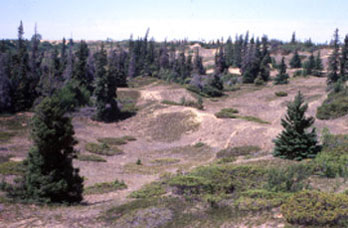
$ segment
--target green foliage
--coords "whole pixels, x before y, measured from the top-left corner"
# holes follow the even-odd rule
[[[291,68],[300,68],[302,65],[300,56],[298,55],[298,51],[296,50],[291,60],[290,59],[290,64]]]
[[[122,150],[116,147],[111,147],[104,143],[100,144],[94,143],[87,143],[85,146],[85,148],[88,152],[97,154],[101,155],[110,156],[122,154],[123,152]]]
[[[308,187],[307,179],[312,172],[311,167],[306,164],[296,164],[288,167],[278,168],[271,168],[268,172],[267,179],[267,183],[265,186],[266,189],[273,192],[295,192],[300,191]]]
[[[287,67],[286,66],[285,61],[283,56],[280,66],[279,64],[278,73],[274,79],[274,84],[277,85],[284,84],[288,84],[288,79],[289,77],[287,73],[286,72]]]
[[[315,173],[323,177],[334,178],[338,176],[343,177],[348,177],[348,135],[332,135],[327,131],[323,131],[323,149],[321,153],[319,153],[313,162],[313,165]]]
[[[108,182],[98,183],[92,186],[87,187],[84,191],[85,194],[102,194],[119,190],[126,189],[127,187],[127,185],[123,182],[125,181],[120,181],[116,179],[114,182]]]
[[[24,162],[7,161],[5,162],[0,163],[0,174],[7,175],[23,175],[25,172],[26,167],[25,166],[23,163]]]
[[[236,113],[240,113],[239,112],[237,109],[231,108],[223,108],[225,109],[221,109],[218,113],[215,113],[215,116],[218,118],[237,118]]]
[[[205,146],[206,144],[202,142],[197,142],[194,146],[195,148],[199,148]]]
[[[186,98],[182,96],[179,103],[177,102],[167,100],[163,100],[161,103],[169,105],[177,105],[182,106],[191,107],[198,108],[196,109],[202,110],[204,109],[203,102],[203,101],[201,97],[199,97],[197,101],[190,100],[186,100]]]
[[[279,91],[275,92],[275,95],[279,97],[283,97],[288,96],[288,93],[284,91]]]
[[[137,159],[136,164],[137,165],[142,165],[142,163],[140,159]]]
[[[263,120],[257,117],[251,116],[239,116],[238,114],[237,118],[242,119],[248,121],[254,122],[262,124],[270,124],[270,122]]]
[[[313,191],[303,191],[295,194],[282,206],[282,213],[288,222],[292,224],[303,225],[337,225],[341,224],[347,220],[348,214],[348,196],[343,194],[333,194],[321,192]]]
[[[318,107],[316,117],[319,119],[325,120],[330,119],[335,119],[344,116],[348,113],[348,88],[346,88],[342,91],[337,93],[333,92],[331,92],[328,96],[328,98],[324,101],[322,105]]]
[[[243,156],[258,152],[262,149],[261,148],[257,146],[241,146],[239,147],[235,147],[224,149],[218,152],[216,155],[217,158],[224,158],[234,156]]]
[[[158,165],[165,165],[174,164],[180,162],[180,159],[172,158],[160,158],[156,159],[150,162],[155,164]]]
[[[77,156],[77,160],[84,161],[100,162],[108,162],[105,159],[99,156],[92,154],[80,154]]]
[[[143,187],[139,190],[131,193],[130,196],[131,198],[142,199],[147,199],[155,197],[158,197],[166,193],[166,192],[161,183],[153,182],[155,183],[148,184]]]
[[[275,144],[273,155],[284,159],[301,160],[307,158],[314,158],[319,151],[320,153],[321,147],[317,141],[317,136],[314,127],[311,132],[307,133],[306,129],[312,126],[314,122],[314,118],[310,117],[306,118],[305,113],[309,105],[304,104],[304,99],[301,93],[299,91],[297,95],[294,100],[295,101],[289,103],[287,109],[287,114],[284,119],[281,119],[281,123],[284,129],[281,134],[278,135],[277,138],[273,140]]]
[[[76,81],[74,80],[70,80],[66,85],[55,93],[55,96],[59,99],[61,108],[67,111],[73,111],[77,108],[82,106],[87,105],[90,103],[90,93],[87,89],[87,88],[81,85]]]
[[[95,118],[99,121],[103,121],[108,122],[113,121],[119,118],[120,111],[117,105],[116,98],[116,82],[115,77],[107,72],[106,65],[107,67],[107,54],[103,44],[102,45],[100,50],[97,54],[96,61],[96,87],[94,93],[96,97],[96,102],[97,112]]]
[[[74,132],[73,127],[71,123],[71,119],[65,116],[65,110],[61,109],[58,97],[51,97],[43,100],[36,108],[34,117],[32,119],[31,137],[35,145],[30,149],[27,160],[27,167],[23,182],[19,188],[13,187],[9,193],[12,196],[16,196],[28,201],[44,203],[68,203],[79,202],[82,200],[83,180],[79,175],[79,170],[74,168],[71,160],[76,156],[76,152],[73,147],[78,142],[73,138]]]
[[[265,84],[265,81],[261,78],[263,77],[260,76],[256,77],[256,78],[254,82],[255,85],[257,86],[261,86]]]

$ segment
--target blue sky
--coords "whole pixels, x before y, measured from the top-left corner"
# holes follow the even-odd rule
[[[314,42],[324,42],[330,40],[335,28],[339,28],[341,37],[348,32],[348,0],[342,0],[222,0],[175,0],[171,1],[159,0],[34,0],[0,0],[1,7],[0,12],[0,39],[7,38],[15,38],[17,34],[17,28],[21,19],[24,23],[25,37],[30,38],[33,33],[35,23],[37,23],[39,33],[46,39],[55,40],[64,37],[68,38],[94,40],[104,40],[109,37],[115,40],[128,39],[131,33],[135,37],[144,35],[146,29],[150,27],[150,36],[154,36],[156,40],[187,38],[191,40],[203,39],[208,40],[231,36],[234,37],[236,33],[245,33],[248,29],[251,35],[260,36],[266,33],[269,37],[285,40],[289,40],[294,30],[299,39],[303,40],[311,37]]]

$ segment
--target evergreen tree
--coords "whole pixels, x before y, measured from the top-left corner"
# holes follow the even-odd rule
[[[67,56],[67,62],[65,68],[63,72],[63,78],[65,81],[65,83],[69,82],[73,77],[75,63],[74,59],[73,50],[73,44],[74,46],[72,39],[70,39],[68,47],[69,48]]]
[[[165,42],[161,48],[160,50],[159,57],[159,65],[161,69],[168,69],[169,67],[169,56],[167,48],[167,43]]]
[[[125,69],[125,62],[127,57],[125,52],[122,49],[118,55],[116,51],[112,51],[109,58],[108,65],[108,74],[110,74],[110,77],[114,77],[115,79],[116,87],[126,87],[127,85],[127,81]]]
[[[37,106],[32,122],[31,137],[35,145],[30,149],[27,160],[28,162],[24,185],[26,199],[38,202],[51,203],[59,203],[64,202],[71,203],[82,201],[83,184],[83,180],[79,175],[79,170],[74,168],[72,162],[74,157],[76,157],[76,152],[73,147],[77,143],[73,136],[74,132],[70,117],[65,117],[64,109],[62,109],[59,99],[55,96],[50,98],[45,98],[40,105]]]
[[[130,58],[128,66],[128,75],[130,78],[134,78],[136,75],[136,55],[133,51],[132,53],[131,51]]]
[[[333,47],[333,51],[329,59],[328,79],[327,81],[328,85],[330,85],[337,82],[339,78],[339,71],[338,73],[339,67],[339,40],[338,29],[336,29],[334,33],[334,38],[332,42]]]
[[[290,61],[290,67],[293,68],[300,68],[302,65],[300,57],[297,50],[295,50],[295,52],[291,60]]]
[[[31,78],[29,75],[30,71],[29,60],[29,55],[27,50],[27,46],[23,36],[24,34],[24,30],[23,25],[21,20],[18,30],[17,51],[16,58],[16,62],[13,68],[13,72],[12,83],[15,89],[14,94],[14,105],[15,111],[22,111],[27,109],[31,107],[33,102],[35,98],[34,91],[31,90],[31,85],[32,83]]]
[[[116,100],[116,81],[114,75],[110,74],[106,69],[107,65],[107,56],[106,52],[104,48],[104,44],[103,43],[100,50],[96,56],[96,87],[94,93],[96,97],[96,102],[97,112],[95,116],[97,120],[107,122],[115,120],[118,118],[119,111]]]
[[[241,67],[242,61],[242,50],[243,38],[241,35],[240,37],[236,36],[236,38],[234,46],[234,54],[233,61],[234,59],[233,65],[236,67]]]
[[[202,58],[199,54],[199,49],[197,48],[195,52],[195,54],[193,66],[193,72],[200,75],[204,75],[205,74],[205,70],[203,64]]]
[[[285,63],[285,61],[284,56],[281,61],[281,63],[278,69],[278,73],[274,80],[274,84],[276,85],[281,84],[286,84],[288,83],[288,79],[289,77],[287,73],[286,74],[287,67]]]
[[[37,27],[35,24],[34,34],[31,40],[32,44],[32,48],[30,58],[30,75],[31,81],[30,90],[33,91],[33,99],[35,99],[38,95],[36,92],[36,88],[40,80],[41,75],[41,71],[40,67],[42,62],[43,56],[41,55],[40,57],[39,48],[41,36],[41,35],[37,33]]]
[[[89,89],[88,90],[92,92],[93,90],[92,84],[93,80],[93,78],[88,78],[87,71],[87,62],[89,54],[89,49],[87,44],[85,41],[81,40],[79,47],[76,53],[77,58],[77,62],[75,66],[74,74],[73,75],[73,79],[74,79],[79,82],[81,86],[82,86]]]
[[[315,59],[313,55],[313,53],[311,53],[311,54],[307,61],[305,62],[303,68],[304,66],[304,73],[302,74],[307,75],[312,75],[315,68],[315,63],[316,65]]]
[[[277,137],[274,141],[275,145],[273,155],[285,159],[300,160],[308,158],[314,158],[319,151],[320,153],[321,147],[318,143],[315,128],[314,128],[309,132],[305,131],[312,126],[314,122],[314,118],[310,117],[306,118],[304,113],[307,111],[308,105],[304,103],[304,99],[301,93],[299,91],[293,102],[289,103],[287,107],[287,114],[284,119],[281,119],[281,124],[284,129]]]
[[[10,81],[8,72],[9,72],[7,68],[8,66],[7,61],[6,63],[7,58],[6,54],[0,53],[0,113],[8,113],[12,111],[12,86]]]
[[[323,68],[322,60],[321,59],[321,54],[319,50],[315,59],[315,63],[314,72],[313,74],[317,76],[321,76]]]
[[[233,45],[231,37],[229,37],[226,42],[225,49],[225,59],[227,67],[232,67],[234,62],[234,58]]]
[[[257,48],[255,44],[253,39],[251,39],[249,47],[246,52],[243,58],[241,69],[244,84],[245,83],[253,83],[260,71],[260,61],[257,55]]]
[[[216,52],[215,59],[215,72],[218,74],[220,74],[224,72],[228,67],[226,64],[225,58],[224,55],[223,47],[222,45],[218,48],[220,49]]]
[[[344,81],[348,80],[348,35],[346,35],[344,40],[344,44],[342,48],[341,56],[340,61],[340,78]]]
[[[63,37],[61,47],[60,64],[61,69],[59,70],[59,74],[62,75],[63,75],[65,69],[67,64],[67,50],[66,39],[64,38]]]
[[[291,38],[291,42],[289,43],[293,44],[296,44],[296,34],[294,31]]]

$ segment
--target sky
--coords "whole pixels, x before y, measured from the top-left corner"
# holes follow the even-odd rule
[[[335,28],[339,28],[341,37],[348,33],[348,0],[342,0],[196,0],[68,0],[0,0],[0,39],[17,38],[17,30],[20,20],[22,20],[25,32],[24,36],[29,39],[32,35],[36,23],[38,32],[42,35],[44,40],[59,40],[65,38],[92,40],[104,40],[108,38],[115,40],[121,40],[128,39],[132,33],[134,38],[145,35],[146,30],[150,27],[150,37],[154,37],[156,41],[177,39],[202,40],[207,41],[223,37],[227,39],[231,35],[233,39],[236,34],[243,34],[247,31],[255,37],[265,34],[270,38],[280,39],[286,41],[290,40],[292,33],[296,31],[296,37],[300,40],[306,40],[310,37],[315,42],[323,42],[330,41]]]

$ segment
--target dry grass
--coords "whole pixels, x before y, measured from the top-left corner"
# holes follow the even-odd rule
[[[183,134],[190,132],[197,131],[199,127],[199,123],[194,121],[194,114],[191,112],[175,112],[171,113],[166,113],[160,114],[154,118],[149,122],[148,128],[148,132],[152,139],[157,141],[166,142],[173,142],[179,140]]]

